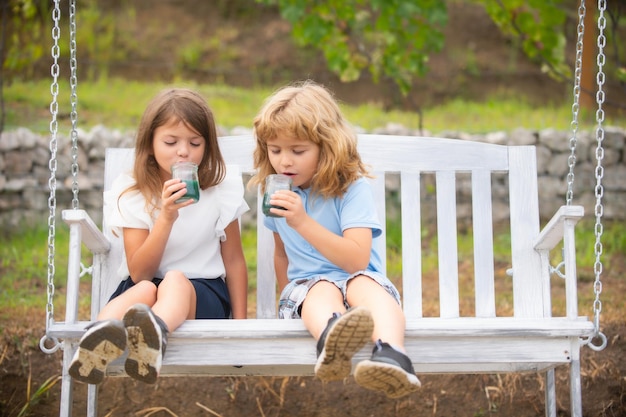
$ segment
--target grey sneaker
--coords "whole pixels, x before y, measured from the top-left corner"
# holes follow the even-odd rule
[[[125,371],[130,377],[148,384],[152,384],[156,382],[161,367],[163,355],[165,352],[167,341],[167,327],[163,321],[157,316],[152,311],[146,304],[135,304],[128,309],[124,316],[123,320],[127,335],[128,356],[125,363]]]
[[[376,343],[370,360],[366,360],[357,364],[354,376],[357,383],[361,386],[370,390],[381,391],[391,398],[399,398],[409,394],[417,390],[422,385],[416,375],[410,359],[405,354],[394,349],[390,345],[379,340]]]
[[[98,384],[102,382],[108,364],[123,354],[126,348],[126,343],[127,335],[122,321],[118,320],[107,320],[96,322],[87,327],[87,330],[82,337],[78,347],[74,355],[69,370],[69,375],[78,381],[90,384]]]
[[[315,367],[315,376],[324,381],[330,381],[341,380],[349,375],[352,367],[352,356],[364,346],[371,339],[374,323],[370,311],[362,306],[349,309],[343,316],[336,313],[329,319],[328,324],[317,343],[317,353],[318,357]]]

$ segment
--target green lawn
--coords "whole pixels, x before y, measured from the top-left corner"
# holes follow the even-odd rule
[[[549,106],[538,108],[525,102],[518,97],[509,97],[505,95],[481,102],[452,101],[442,106],[423,109],[423,128],[434,133],[452,130],[473,133],[484,133],[502,130],[509,131],[519,127],[538,130],[548,128],[568,130],[572,120],[571,103],[564,103],[560,106]],[[85,81],[78,86],[78,125],[88,130],[98,124],[123,130],[135,129],[145,106],[153,95],[168,84],[133,82],[113,79],[105,82],[90,83]],[[196,89],[205,96],[216,116],[217,124],[227,128],[238,126],[250,127],[253,119],[266,97],[275,90],[270,87],[259,87],[247,89],[220,85],[200,85],[192,83],[181,82],[176,84]],[[5,129],[9,130],[18,127],[25,127],[41,133],[49,131],[51,93],[47,80],[35,82],[15,82],[3,88],[7,112]],[[348,120],[355,125],[367,130],[383,127],[390,123],[399,124],[412,129],[419,129],[419,119],[416,113],[396,110],[384,111],[379,103],[366,103],[358,106],[342,106]],[[58,98],[59,122],[64,129],[69,127],[70,102],[67,82],[60,81]],[[595,113],[580,112],[579,121],[581,129],[590,128],[595,125]]]

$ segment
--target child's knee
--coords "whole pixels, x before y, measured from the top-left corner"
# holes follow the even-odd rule
[[[144,280],[139,282],[134,285],[134,291],[149,299],[152,298],[156,298],[157,286],[151,281]]]
[[[187,277],[180,271],[172,270],[174,271],[168,271],[165,275],[161,284],[162,285],[165,283],[171,284],[172,283],[186,283],[189,281]]]
[[[189,289],[193,289],[193,285],[187,277],[180,271],[174,271],[176,270],[167,272],[160,285],[160,287],[167,288],[176,287],[180,289],[185,288]]]

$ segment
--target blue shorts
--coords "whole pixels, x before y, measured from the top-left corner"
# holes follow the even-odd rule
[[[231,305],[228,290],[224,280],[220,278],[210,279],[203,279],[198,278],[190,280],[196,292],[196,310],[195,319],[227,319],[231,317]],[[136,285],[129,276],[120,283],[114,292],[109,301]],[[162,278],[153,278],[152,282],[158,287],[163,280]]]
[[[399,293],[393,283],[385,276],[376,272],[370,271],[358,271],[344,280],[334,281],[325,276],[317,276],[306,279],[297,279],[289,282],[281,293],[278,310],[278,317],[282,319],[299,319],[302,305],[309,290],[319,281],[327,281],[333,283],[341,291],[346,309],[350,307],[347,302],[346,297],[347,283],[352,279],[358,276],[363,275],[372,279],[380,285],[401,305],[401,299]]]

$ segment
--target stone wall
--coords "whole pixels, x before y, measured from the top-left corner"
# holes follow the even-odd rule
[[[72,207],[72,167],[71,142],[68,136],[58,135],[57,140],[56,180],[51,179],[49,163],[50,151],[49,135],[37,135],[24,127],[13,131],[4,132],[0,138],[0,225],[4,230],[14,228],[24,223],[33,224],[46,224],[49,213],[48,205],[50,184],[55,184],[57,219],[63,209]],[[481,141],[498,144],[525,145],[535,145],[537,149],[540,196],[540,214],[544,220],[548,219],[566,199],[570,132],[548,129],[540,131],[519,129],[511,132],[495,132],[483,135],[471,135],[460,132],[442,132],[436,136]],[[135,133],[112,130],[97,125],[89,131],[78,131],[78,165],[79,207],[87,210],[97,223],[101,221],[104,156],[106,147],[133,147]],[[604,202],[603,218],[608,219],[626,219],[626,167],[624,151],[626,140],[626,128],[606,127],[603,143],[603,172]],[[595,201],[596,144],[594,131],[582,131],[577,134],[577,160],[575,174],[574,203],[585,205],[586,216],[593,216]],[[471,213],[469,193],[464,179],[459,179],[459,214],[461,218]],[[372,132],[382,134],[415,135],[418,134],[398,125],[389,125]],[[498,198],[507,198],[496,186],[494,190],[494,217],[506,216],[498,210]],[[233,135],[251,133],[247,128],[236,128],[229,131],[222,129],[219,135]],[[398,182],[397,178],[390,178],[392,184]],[[503,189],[507,184],[499,184]]]

